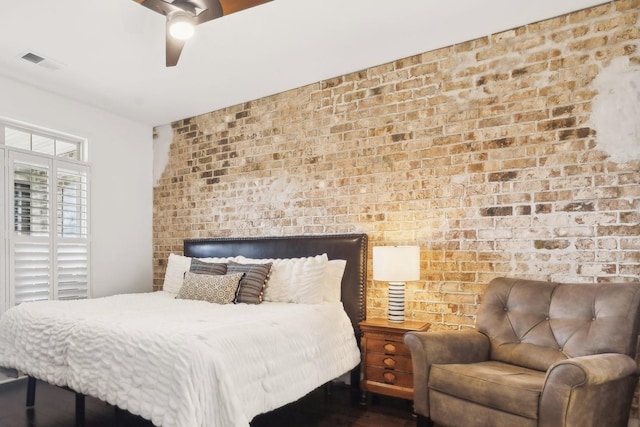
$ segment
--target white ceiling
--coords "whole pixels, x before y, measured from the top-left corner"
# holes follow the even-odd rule
[[[0,74],[5,76],[103,109],[148,125],[160,125],[413,55],[602,3],[600,0],[278,0],[199,25],[194,38],[188,41],[176,67],[166,69],[164,45],[165,18],[131,0],[0,0]],[[24,61],[20,57],[29,50],[48,59],[43,64],[59,66],[56,70]]]

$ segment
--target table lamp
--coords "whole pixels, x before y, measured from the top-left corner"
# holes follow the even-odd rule
[[[415,281],[420,279],[420,250],[419,246],[379,246],[373,248],[373,280],[389,282],[388,295],[388,320],[391,322],[404,322],[405,281]]]

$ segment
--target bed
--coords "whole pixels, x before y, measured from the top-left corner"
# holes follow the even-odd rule
[[[183,258],[189,258],[193,264],[209,263],[205,269],[226,259],[228,269],[239,268],[245,273],[225,275],[246,279],[259,264],[271,264],[272,268],[264,293],[266,301],[259,304],[213,304],[181,297],[167,290],[148,294],[134,294],[76,301],[52,301],[24,304],[7,311],[0,321],[0,366],[18,370],[30,376],[75,391],[77,396],[90,395],[164,426],[246,427],[255,416],[290,403],[337,377],[350,372],[352,385],[359,383],[359,321],[364,320],[367,248],[367,237],[363,234],[345,235],[207,239],[185,240]],[[345,259],[344,271],[337,284],[339,300],[319,300],[310,281],[294,302],[278,299],[276,281],[269,295],[269,281],[285,270],[282,266],[319,265],[325,259],[332,264]],[[288,287],[301,285],[311,277],[306,273],[300,279],[286,281]],[[185,272],[184,280],[199,280],[206,276]],[[33,398],[35,380],[30,380],[28,400]],[[291,277],[302,271],[287,267]]]

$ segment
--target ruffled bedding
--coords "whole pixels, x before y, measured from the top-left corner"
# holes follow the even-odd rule
[[[93,396],[150,420],[157,426],[201,427],[246,427],[253,417],[296,400],[326,382],[347,372],[359,363],[360,355],[351,324],[340,303],[310,304],[264,303],[257,305],[237,304],[221,305],[198,301],[174,299],[172,293],[156,292],[147,294],[132,294],[77,301],[51,301],[23,304],[7,311],[0,320],[0,366],[15,369],[56,385],[67,386],[81,393]]]

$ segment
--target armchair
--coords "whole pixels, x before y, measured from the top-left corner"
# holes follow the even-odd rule
[[[640,322],[640,283],[569,284],[502,278],[490,281],[480,306],[474,331],[408,332],[403,339],[411,352],[414,378],[414,409],[418,416],[418,425],[467,426],[540,426],[618,427],[627,426],[630,408],[639,373],[635,358]]]

